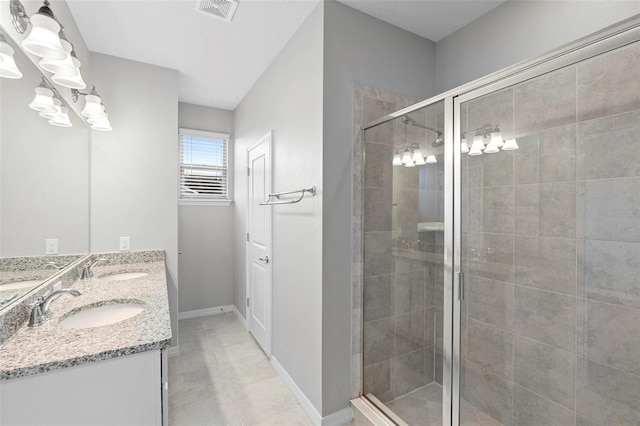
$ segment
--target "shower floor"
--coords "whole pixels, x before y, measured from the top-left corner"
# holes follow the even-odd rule
[[[386,404],[386,407],[410,426],[442,426],[442,387],[436,383],[432,383],[405,395]],[[498,422],[483,412],[464,400],[460,400],[461,408],[460,424],[466,426],[501,426],[502,424]]]

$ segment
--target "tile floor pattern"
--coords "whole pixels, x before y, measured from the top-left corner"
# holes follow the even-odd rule
[[[169,426],[176,426],[236,426],[262,425],[285,426],[309,426],[313,424],[295,398],[270,364],[267,358],[250,335],[232,313],[225,313],[210,316],[179,321],[180,355],[169,359]]]

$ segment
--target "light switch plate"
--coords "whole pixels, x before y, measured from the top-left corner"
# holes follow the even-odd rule
[[[129,251],[130,249],[130,237],[126,236],[127,237],[120,237],[120,243],[119,247],[120,251]]]
[[[45,239],[45,254],[58,254],[58,239]]]

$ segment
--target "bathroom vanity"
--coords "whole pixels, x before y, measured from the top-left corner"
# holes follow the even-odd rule
[[[167,363],[166,350],[172,340],[163,251],[133,252],[93,254],[82,258],[0,313],[0,407],[0,425],[167,425]],[[30,327],[27,323],[35,302],[42,302],[41,296],[58,287],[68,289],[50,303],[50,319],[40,327]],[[70,297],[70,290],[81,292],[78,297]]]

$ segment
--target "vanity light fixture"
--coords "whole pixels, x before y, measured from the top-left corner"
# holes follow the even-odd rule
[[[402,164],[406,165],[407,164],[412,162],[412,157],[408,147],[406,147],[401,160]]]
[[[463,135],[462,134],[461,143],[461,152],[464,153],[468,153],[469,151],[469,146],[468,146],[466,137]]]
[[[416,148],[414,151],[412,158],[412,162],[416,165],[424,165],[425,163],[425,159],[422,155],[420,148]]]
[[[505,149],[506,151],[511,150],[517,150],[519,147],[515,139],[508,139],[504,144],[504,145],[502,148],[503,152]]]
[[[403,164],[398,150],[397,150],[393,158],[393,163],[391,163],[395,166],[399,166]]]
[[[484,148],[484,144],[482,135],[478,134],[477,133],[474,137],[472,145],[470,150],[468,154],[472,156],[479,155],[481,155]]]
[[[81,113],[81,115],[87,118],[87,122],[91,125],[92,129],[100,131],[110,131],[112,130],[106,109],[102,103],[101,98],[97,92],[95,86],[93,86],[90,94],[80,92],[76,89],[72,89],[72,100],[76,103],[80,96],[81,95],[85,96],[85,105]]]
[[[435,155],[428,155],[425,161],[426,164],[433,164],[437,163],[437,159],[436,159]]]
[[[13,55],[14,55],[14,49],[8,44],[4,35],[0,31],[0,77],[8,78],[13,79],[20,79],[23,75],[16,65]]]
[[[470,132],[476,132],[471,147],[469,151],[464,131],[461,136],[461,152],[463,153],[468,152],[468,155],[474,156],[481,155],[484,153],[497,153],[501,150],[506,151],[519,149],[515,139],[510,139],[505,142],[502,138],[502,134],[499,128],[499,125],[486,125],[480,128],[467,131]],[[485,145],[485,139],[489,138],[489,142]]]
[[[61,127],[72,127],[72,124],[69,117],[68,110],[68,109],[64,106],[60,108],[60,112],[53,118],[49,120],[49,123],[56,126]]]

